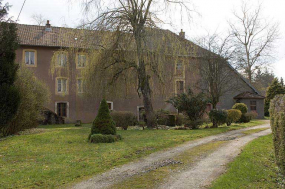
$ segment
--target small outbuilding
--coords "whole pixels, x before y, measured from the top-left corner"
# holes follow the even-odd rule
[[[246,104],[248,108],[248,112],[256,112],[258,115],[257,119],[263,119],[264,117],[264,101],[265,97],[256,93],[246,91],[248,92],[245,92],[241,93],[234,97],[234,99],[236,102],[237,103],[242,103]]]

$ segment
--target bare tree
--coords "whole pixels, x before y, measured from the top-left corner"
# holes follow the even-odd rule
[[[238,77],[233,77],[237,74],[231,66],[228,61],[230,61],[235,53],[235,47],[231,43],[231,35],[229,35],[223,39],[216,34],[212,34],[202,38],[198,41],[199,45],[205,49],[204,51],[200,52],[202,60],[201,64],[199,65],[201,77],[201,79],[198,83],[198,88],[206,93],[214,109],[216,109],[221,97],[231,91],[238,89],[239,85],[238,84]],[[213,123],[213,127],[217,127],[217,124]]]
[[[257,7],[251,8],[248,3],[243,2],[240,12],[234,12],[235,19],[229,22],[234,38],[234,43],[237,49],[236,58],[235,62],[236,62],[237,69],[240,69],[245,72],[251,84],[256,70],[263,66],[268,65],[272,57],[272,52],[274,43],[278,37],[278,24],[266,19],[262,18],[262,7],[260,3]]]
[[[190,14],[191,11],[183,0],[162,0],[158,1],[150,0],[113,0],[109,1],[99,0],[88,0],[85,5],[87,13],[88,12],[98,13],[95,19],[90,21],[91,29],[98,31],[102,31],[105,33],[100,46],[103,51],[98,55],[100,62],[105,64],[100,66],[101,75],[112,74],[111,79],[111,83],[113,83],[121,77],[127,80],[133,80],[137,85],[138,94],[142,96],[146,115],[147,125],[150,129],[156,126],[156,120],[152,104],[152,96],[151,81],[154,75],[161,76],[163,72],[160,72],[159,67],[163,67],[158,63],[166,60],[166,54],[170,55],[170,51],[166,51],[165,47],[169,48],[169,44],[162,44],[158,45],[156,40],[151,41],[149,37],[154,33],[161,33],[161,31],[157,30],[157,24],[161,21],[156,14],[164,10],[165,12],[170,4],[185,10]],[[157,38],[163,43],[166,39],[157,34]],[[177,45],[180,43],[173,40],[173,44]],[[183,49],[177,47],[174,51],[180,51],[177,49]],[[106,31],[109,31],[109,35],[106,35]],[[164,77],[158,77],[159,81]],[[155,39],[154,35],[151,39]],[[94,72],[90,75],[94,76]],[[162,54],[164,56],[158,56]]]
[[[40,26],[46,25],[45,24],[47,19],[45,18],[44,17],[42,14],[33,14],[31,17],[34,23]]]
[[[11,5],[8,4],[10,3],[7,3],[3,5],[2,4],[2,0],[0,0],[0,22],[3,22],[8,20],[9,22],[9,17],[7,20],[8,11],[11,6]]]

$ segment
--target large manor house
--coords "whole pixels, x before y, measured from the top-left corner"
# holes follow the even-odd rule
[[[74,59],[67,65],[67,55],[64,53],[58,53],[62,49],[73,47],[84,48],[80,45],[79,38],[76,34],[63,35],[71,31],[76,31],[76,29],[68,28],[53,27],[49,22],[44,26],[27,25],[17,24],[20,45],[16,52],[17,55],[16,62],[31,69],[37,78],[45,82],[51,93],[51,99],[45,107],[65,119],[65,122],[74,122],[77,120],[87,123],[93,121],[97,113],[101,99],[91,98],[84,97],[85,88],[83,86],[84,82],[81,75],[81,70],[85,68],[88,58],[88,53],[79,51],[74,55]],[[237,79],[241,87],[236,90],[230,92],[223,96],[218,104],[218,109],[229,109],[237,102],[242,102],[247,104],[249,111],[257,111],[259,119],[264,117],[264,97],[240,75],[234,69],[229,66],[232,71],[232,75],[233,79]],[[185,63],[175,62],[166,66],[170,66],[169,73],[173,75],[173,82],[168,84],[168,88],[174,95],[186,91],[199,77],[193,76],[199,74],[194,71],[190,64],[199,63],[199,59],[189,56]],[[115,97],[110,99],[106,99],[109,105],[110,110],[115,111],[130,111],[136,114],[140,119],[140,114],[143,110],[143,100],[136,95],[131,98]],[[154,110],[163,109],[171,111],[176,111],[166,101],[164,97],[157,96],[152,98]],[[55,57],[58,65],[53,69],[60,69],[69,65],[69,74],[63,72],[59,75],[56,71],[51,75],[51,61]],[[183,31],[177,35],[172,33],[182,40],[187,40]],[[53,55],[57,52],[57,56]]]

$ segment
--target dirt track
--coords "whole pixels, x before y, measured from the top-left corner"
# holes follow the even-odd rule
[[[162,184],[159,188],[192,188],[190,189],[199,188],[204,188],[226,170],[225,165],[234,159],[245,145],[252,140],[261,136],[267,135],[271,133],[270,127],[269,123],[263,125],[232,131],[187,142],[179,146],[162,151],[157,152],[133,162],[124,165],[120,167],[115,168],[93,178],[77,184],[72,188],[81,189],[88,189],[107,188],[132,176],[160,166],[160,164],[165,162],[165,161],[197,146],[218,140],[230,140],[227,144],[222,146],[207,156],[200,160],[190,168],[178,174],[171,176],[166,183]],[[245,136],[243,132],[247,130],[258,129],[261,128],[268,128],[267,130]]]

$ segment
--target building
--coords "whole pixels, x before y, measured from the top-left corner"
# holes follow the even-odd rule
[[[43,80],[48,86],[51,92],[51,101],[46,107],[61,116],[65,117],[66,122],[74,122],[81,119],[84,123],[93,121],[97,113],[101,99],[92,98],[84,96],[84,89],[81,71],[86,66],[88,58],[88,54],[79,49],[88,48],[84,42],[83,35],[94,35],[93,40],[89,43],[98,43],[100,37],[93,31],[87,31],[68,28],[52,27],[48,21],[46,26],[39,26],[18,24],[18,30],[20,45],[16,52],[17,56],[16,60],[21,66],[25,66],[32,70],[37,78]],[[173,75],[173,80],[169,85],[167,94],[163,96],[157,96],[153,97],[153,105],[154,109],[166,109],[172,111],[176,111],[166,101],[168,97],[178,93],[185,92],[187,88],[193,86],[199,79],[199,73],[193,71],[201,61],[190,52],[186,62],[171,62],[168,66],[169,74]],[[222,97],[221,101],[218,105],[218,108],[225,109],[230,109],[237,100],[240,101],[239,94],[246,92],[253,94],[248,105],[251,111],[257,111],[259,118],[263,118],[263,99],[260,98],[260,94],[241,76],[235,70],[229,66],[233,73],[233,78],[237,79],[240,85],[239,89],[233,91]],[[116,111],[132,111],[140,117],[143,108],[143,103],[136,93],[127,98],[117,97],[107,99],[110,109]],[[184,41],[188,44],[194,45],[193,43],[185,39],[185,33],[181,31],[179,36],[167,30],[162,30]],[[65,48],[75,48],[79,50],[74,52],[72,58],[63,51]],[[56,58],[56,64],[53,68],[51,61]],[[53,69],[61,71],[60,75],[56,70],[53,74]]]

